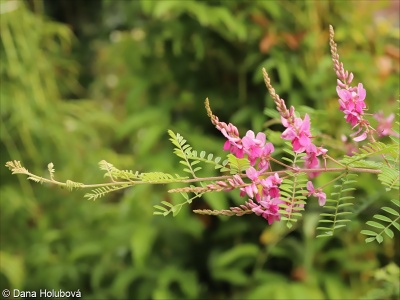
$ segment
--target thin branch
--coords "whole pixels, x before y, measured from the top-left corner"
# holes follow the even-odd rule
[[[297,173],[331,172],[345,172],[366,173],[379,174],[383,172],[378,169],[359,168],[353,167],[344,167],[342,168],[329,168],[293,169],[290,171]],[[67,183],[58,181],[53,179],[49,179],[35,175],[30,172],[24,168],[12,168],[8,163],[7,165],[14,175],[18,173],[27,175],[31,179],[35,181],[43,183],[43,182],[57,185],[63,187],[68,187]],[[190,183],[208,181],[213,181],[224,180],[232,178],[232,175],[224,175],[226,176],[205,177],[189,179],[170,179],[162,181],[154,182],[150,183],[153,184],[184,183]],[[146,181],[115,181],[115,182],[96,184],[87,184],[79,183],[79,188],[94,188],[110,186],[114,186],[125,185],[132,186],[142,184],[148,184],[151,182]],[[283,175],[287,174],[287,170],[282,170],[278,171],[268,171],[262,173],[261,175],[274,175],[275,173],[279,175]],[[242,177],[246,177],[246,174],[237,174]]]

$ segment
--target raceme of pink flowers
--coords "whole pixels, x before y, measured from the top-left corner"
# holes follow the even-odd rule
[[[363,118],[364,112],[366,109],[365,99],[366,97],[366,91],[364,88],[362,83],[359,83],[357,87],[350,87],[348,86],[353,79],[353,74],[348,75],[348,73],[346,70],[344,77],[339,74],[338,77],[348,84],[344,84],[339,78],[337,81],[338,84],[336,89],[339,99],[340,110],[344,112],[346,121],[354,128],[360,126],[356,132],[351,135],[354,141],[359,142],[366,139],[368,131],[369,123]],[[364,132],[360,132],[364,129]]]
[[[240,175],[236,174],[232,178],[228,179],[228,183],[218,182],[214,185],[209,185],[210,188],[222,187],[227,191],[240,186],[240,196],[246,196],[250,198],[246,203],[256,215],[261,216],[271,224],[275,221],[279,221],[281,217],[279,210],[281,205],[286,203],[280,197],[280,192],[279,187],[283,180],[279,177],[278,173],[267,177],[263,173],[267,171],[270,166],[269,162],[270,156],[274,151],[274,147],[271,142],[267,142],[265,133],[261,132],[256,134],[250,129],[243,138],[240,138],[238,129],[231,123],[227,124],[223,122],[218,121],[216,126],[227,139],[223,147],[224,151],[229,151],[238,158],[243,158],[246,154],[251,166],[246,171],[246,176],[251,182],[246,184],[242,179]],[[295,117],[293,106],[290,110],[291,115],[290,119],[286,119],[282,118],[282,124],[287,128],[282,134],[282,138],[291,141],[293,146],[293,150],[298,153],[305,152],[304,161],[306,168],[314,168],[319,167],[320,163],[317,157],[326,154],[327,150],[316,146],[311,142],[310,123],[310,117],[306,114],[304,118]],[[308,195],[314,194],[322,200],[324,193],[321,191],[314,191]],[[310,173],[311,177],[316,176],[318,173]],[[320,200],[320,204],[324,201]]]
[[[350,123],[352,126],[356,126],[360,121],[364,112],[366,105],[364,101],[366,96],[366,91],[361,83],[359,83],[357,88],[353,87],[354,88],[344,89],[340,88],[340,86],[337,87],[337,93],[339,97],[340,110],[342,110],[345,114],[346,122]]]
[[[300,117],[295,117],[294,112],[295,111],[294,107],[291,107],[290,112],[291,116],[288,118],[281,117],[282,124],[286,129],[281,136],[283,139],[291,141],[293,149],[293,151],[299,153],[306,152],[305,161],[305,168],[315,168],[320,165],[319,161],[317,157],[321,155],[325,155],[328,150],[321,147],[317,147],[313,144],[311,140],[312,136],[310,132],[310,126],[311,122],[308,114],[305,115],[304,119],[298,118]],[[312,178],[318,175],[317,171],[312,173],[309,173],[309,177]]]

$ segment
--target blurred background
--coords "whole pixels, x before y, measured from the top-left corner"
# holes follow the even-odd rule
[[[143,172],[158,171],[183,174],[167,135],[168,128],[180,133],[197,149],[222,155],[223,138],[210,122],[204,109],[204,100],[208,96],[214,112],[222,121],[235,123],[243,135],[247,130],[264,131],[279,151],[282,143],[274,105],[263,83],[261,67],[267,68],[277,93],[298,111],[310,113],[314,133],[335,158],[347,153],[356,146],[345,138],[351,131],[338,108],[336,86],[328,42],[330,24],[334,25],[340,57],[346,68],[355,74],[355,84],[362,82],[367,91],[367,103],[370,114],[382,110],[385,116],[396,110],[399,91],[399,1],[179,1],[45,0],[13,1],[2,0],[0,4],[1,36],[0,54],[1,165],[10,160],[20,160],[29,171],[47,177],[47,163],[54,162],[56,179],[92,183],[104,182],[103,174],[98,168],[98,162],[104,159],[119,168]],[[11,175],[8,169],[1,167],[0,208],[0,287],[28,291],[50,290],[81,291],[83,299],[398,299],[399,236],[380,245],[363,243],[365,238],[359,232],[383,204],[390,206],[389,200],[399,196],[395,192],[387,193],[374,176],[359,176],[352,224],[330,239],[315,239],[315,230],[321,209],[311,202],[302,221],[289,233],[283,223],[269,226],[266,221],[254,215],[228,218],[195,215],[190,210],[202,208],[222,209],[242,202],[237,192],[210,194],[182,210],[176,218],[153,216],[153,206],[164,200],[179,202],[183,199],[167,193],[168,186],[139,186],[92,201],[82,198],[86,191],[69,191],[28,181],[24,176]],[[324,175],[316,179],[317,186],[331,177]]]

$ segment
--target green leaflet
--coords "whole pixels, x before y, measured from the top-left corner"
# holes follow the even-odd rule
[[[281,220],[287,221],[287,227],[290,228],[292,227],[294,223],[302,217],[302,212],[304,208],[307,191],[306,185],[308,180],[306,173],[299,173],[290,171],[286,171],[289,177],[284,179],[282,183],[279,188],[281,192],[281,198],[285,203],[280,205],[280,212],[282,216]],[[289,162],[292,166],[296,166],[298,160],[303,157],[306,153],[296,153],[291,150],[291,143],[285,143],[288,147],[282,150],[292,157],[283,157],[282,160]]]
[[[359,175],[353,174],[347,174],[346,176],[340,179],[340,184],[334,185],[334,192],[331,193],[331,198],[328,198],[324,207],[325,213],[320,215],[324,217],[318,221],[322,226],[317,227],[317,231],[318,230],[324,231],[316,237],[326,237],[334,235],[335,230],[347,226],[344,224],[351,221],[347,218],[353,213],[348,210],[354,204],[350,202],[354,197],[349,193],[356,189],[350,187],[356,182],[355,178]]]
[[[355,153],[355,151],[353,156],[345,156],[340,162],[345,165],[348,166],[352,166],[356,162],[372,156],[383,155],[388,155],[392,157],[394,157],[398,156],[398,145],[392,144],[385,144],[380,142],[377,142],[373,143],[369,143],[365,145],[359,149],[359,153]]]
[[[95,200],[98,198],[102,197],[106,194],[129,187],[130,186],[132,185],[128,184],[125,184],[127,185],[113,186],[105,186],[98,188],[94,189],[91,193],[87,193],[83,196],[86,198],[88,198],[88,200]]]
[[[400,231],[400,215],[399,211],[400,205],[400,200],[390,200],[398,208],[394,209],[390,207],[382,207],[382,210],[386,212],[386,215],[376,214],[373,216],[374,220],[371,220],[365,223],[375,230],[362,230],[361,233],[368,236],[365,240],[366,243],[368,243],[376,240],[378,243],[382,243],[384,239],[384,234],[391,239],[393,239],[394,235],[393,229],[397,229],[397,231]]]
[[[398,168],[393,169],[383,165],[381,169],[382,173],[378,174],[378,179],[382,184],[386,186],[386,191],[393,189],[399,190],[400,181],[400,177]]]
[[[246,158],[242,158],[240,159],[231,154],[229,154],[227,155],[229,163],[230,171],[231,174],[237,174],[243,172],[250,167],[250,163],[248,159]]]
[[[193,178],[196,178],[196,172],[202,170],[201,166],[195,166],[201,162],[202,162],[214,165],[214,168],[220,170],[220,172],[225,172],[230,170],[226,165],[231,161],[225,160],[220,164],[221,158],[219,157],[212,158],[215,156],[212,154],[208,154],[206,158],[206,151],[201,151],[199,156],[197,151],[193,149],[181,135],[170,130],[167,131],[170,136],[170,140],[173,144],[175,146],[174,150],[174,154],[183,159],[180,162],[184,167],[183,171],[191,174]]]
[[[157,210],[152,214],[157,215],[161,215],[166,216],[172,213],[174,217],[178,214],[182,207],[187,204],[190,204],[194,199],[199,198],[205,193],[203,192],[197,192],[193,191],[194,196],[190,198],[189,197],[188,193],[184,192],[179,193],[184,197],[185,201],[181,203],[175,205],[171,203],[166,201],[162,201],[161,204],[164,206],[158,205],[152,206]],[[192,185],[189,187],[194,188],[196,187]]]

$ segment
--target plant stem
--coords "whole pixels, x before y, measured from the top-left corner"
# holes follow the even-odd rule
[[[201,177],[190,179],[173,179],[162,181],[157,182],[143,181],[119,181],[107,183],[95,184],[89,184],[77,183],[78,185],[73,187],[80,188],[95,188],[109,186],[118,186],[123,185],[132,186],[140,184],[157,184],[180,183],[188,183],[208,181],[226,180],[233,177],[230,175],[223,175],[225,176],[205,177]],[[293,172],[297,173],[330,172],[345,172],[366,173],[379,174],[382,172],[381,170],[364,168],[344,167],[342,168],[330,168],[296,169],[290,168]],[[70,186],[66,183],[51,179],[44,178],[33,174],[29,172],[15,172],[24,174],[28,176],[35,181],[40,182],[44,182],[53,184],[64,187]],[[287,174],[287,171],[283,170],[278,171],[272,171],[264,172],[260,175],[273,175],[276,173],[279,175]],[[242,177],[246,177],[246,174],[238,174]]]

